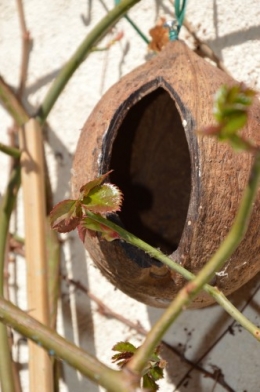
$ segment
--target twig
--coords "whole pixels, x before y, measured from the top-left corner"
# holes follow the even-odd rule
[[[20,169],[18,165],[15,165],[12,170],[5,194],[1,203],[0,214],[0,225],[1,229],[0,234],[0,297],[3,297],[4,293],[4,269],[5,255],[6,243],[8,234],[10,218],[13,209],[16,201],[16,198],[20,183]],[[1,387],[3,392],[14,392],[15,390],[14,380],[12,366],[12,361],[9,344],[7,330],[3,324],[0,324],[0,376]]]
[[[147,359],[150,357],[166,331],[183,310],[199,292],[203,287],[225,263],[236,249],[246,233],[254,201],[257,193],[260,180],[260,152],[258,152],[255,157],[247,187],[244,192],[240,206],[231,229],[229,233],[217,251],[210,260],[194,279],[190,282],[181,290],[161,317],[152,328],[148,334],[144,342],[131,359],[127,366],[130,370],[140,374],[147,364]],[[252,333],[255,338],[260,341],[260,331],[256,326]]]
[[[91,51],[92,47],[96,45],[127,11],[127,10],[140,1],[141,0],[122,0],[120,4],[114,7],[92,30],[84,40],[70,59],[63,67],[49,90],[43,102],[38,111],[37,118],[40,123],[44,123],[50,111],[70,78],[78,67]]]
[[[2,143],[0,143],[0,151],[1,151],[16,159],[19,159],[21,154],[20,150],[14,147],[11,147],[6,145]]]
[[[0,297],[0,320],[9,325],[24,336],[30,339],[47,350],[50,355],[60,358],[79,371],[94,382],[102,386],[111,392],[134,392],[138,386],[139,378],[130,373],[120,372],[111,369],[89,354],[65,339],[52,330],[25,313],[17,307],[4,299]]]
[[[190,22],[185,19],[183,23],[183,24],[189,33],[193,38],[195,42],[196,47],[194,51],[200,56],[204,58],[208,58],[213,61],[216,65],[216,66],[222,70],[227,74],[230,75],[223,63],[215,54],[211,48],[205,43],[200,40],[197,35],[196,32],[191,25]]]
[[[30,34],[26,26],[26,24],[22,0],[16,0],[19,18],[22,38],[22,57],[20,75],[20,81],[18,90],[17,94],[19,98],[21,98],[23,94],[26,82],[28,69],[29,59],[30,50],[31,46],[31,41]]]
[[[159,250],[154,248],[140,239],[136,237],[119,226],[108,220],[98,215],[88,212],[87,214],[91,219],[104,225],[110,228],[119,234],[120,238],[133,245],[141,249],[152,257],[160,261],[176,272],[183,276],[186,280],[193,280],[196,276],[164,254]],[[204,284],[203,289],[209,294],[240,324],[249,332],[255,337],[259,333],[260,335],[260,329],[258,328],[252,323],[242,314],[239,311],[224,295],[217,287],[210,286],[209,284]]]

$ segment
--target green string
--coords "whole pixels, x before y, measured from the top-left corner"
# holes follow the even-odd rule
[[[149,40],[145,35],[138,27],[128,15],[126,15],[128,14],[124,15],[124,17],[131,25],[138,34],[145,42],[147,44],[151,43],[150,42]],[[118,5],[120,2],[120,0],[115,0],[115,5]]]
[[[182,0],[182,4],[181,5],[181,0],[175,0],[175,5],[174,3],[175,9],[175,13],[176,21],[171,22],[171,24],[166,24],[166,25],[169,29],[169,37],[170,41],[173,41],[178,39],[178,36],[183,23],[186,8],[187,0]]]

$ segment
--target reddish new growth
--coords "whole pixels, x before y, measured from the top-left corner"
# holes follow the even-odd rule
[[[87,183],[81,187],[79,198],[75,200],[71,199],[65,200],[57,204],[50,213],[50,219],[51,227],[61,233],[69,232],[77,228],[80,239],[84,242],[87,233],[93,236],[97,232],[101,233],[102,237],[109,241],[119,238],[118,233],[104,225],[94,220],[93,217],[88,216],[88,212],[103,216],[108,213],[112,213],[120,210],[122,199],[122,193],[115,185],[108,183],[103,183],[110,172],[109,172]]]

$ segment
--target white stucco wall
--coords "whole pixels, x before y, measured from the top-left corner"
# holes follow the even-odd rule
[[[124,38],[107,51],[93,53],[79,68],[64,90],[48,118],[46,150],[55,203],[70,195],[70,173],[73,156],[82,126],[94,106],[107,89],[121,77],[145,61],[147,53],[146,45],[124,18],[114,29],[124,31]],[[33,40],[26,91],[27,108],[32,115],[44,97],[58,71],[90,30],[113,6],[113,0],[78,1],[74,0],[38,1],[24,0],[26,20]],[[186,16],[200,39],[208,44],[222,61],[232,76],[260,90],[260,0],[203,0],[199,1],[189,0]],[[98,312],[96,303],[90,303],[88,297],[63,284],[63,296],[60,304],[58,328],[60,332],[96,355],[101,360],[110,364],[111,348],[116,342],[127,339],[139,345],[143,338],[117,320],[105,317]],[[75,280],[79,280],[110,307],[133,321],[139,321],[147,330],[163,311],[150,308],[129,298],[110,285],[94,266],[75,233],[65,236],[62,270]],[[200,363],[211,372],[220,367],[228,385],[236,392],[255,392],[259,390],[260,378],[259,348],[255,340],[246,332],[235,326],[234,335],[227,331]],[[183,351],[188,358],[196,362],[233,321],[216,305],[204,310],[184,312],[165,337],[166,341]],[[21,41],[15,1],[1,0],[0,5],[0,73],[11,86],[16,88],[19,80]],[[171,20],[173,13],[172,0],[142,0],[128,13],[146,35],[160,15]],[[161,384],[161,392],[171,392],[190,367],[172,354],[167,353],[168,372]],[[61,391],[96,392],[102,390],[65,365]],[[226,390],[194,369],[186,386],[181,385],[177,391],[204,392],[210,391],[221,392]],[[17,258],[18,273],[17,280],[18,288],[17,303],[26,310],[25,287],[25,260]],[[244,311],[255,324],[260,324],[259,308],[260,294],[258,290]],[[0,106],[0,142],[8,143],[7,129],[12,125],[12,120]],[[257,278],[234,299],[235,303],[242,307],[259,283]],[[0,152],[0,191],[4,191],[8,173],[8,158]],[[26,369],[21,372],[24,392],[29,391],[26,367],[26,348],[22,345],[20,359]],[[20,194],[18,216],[18,232],[23,236],[23,217]],[[112,39],[112,33],[100,42],[100,48]],[[187,38],[186,32],[182,30],[182,37]]]

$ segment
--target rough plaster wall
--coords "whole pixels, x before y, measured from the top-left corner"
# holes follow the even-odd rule
[[[69,183],[72,160],[81,128],[96,103],[105,91],[122,76],[144,62],[147,54],[146,46],[125,19],[118,23],[116,31],[124,30],[124,39],[107,51],[93,53],[78,69],[55,105],[48,119],[46,150],[55,202],[70,195]],[[44,97],[50,85],[60,68],[95,24],[113,5],[113,0],[103,1],[50,0],[42,1],[24,0],[26,20],[33,39],[26,93],[27,107],[31,114]],[[195,30],[199,38],[209,45],[234,77],[260,90],[260,0],[214,0],[188,1],[187,18]],[[62,283],[63,296],[60,304],[58,329],[67,337],[89,350],[101,360],[110,364],[111,346],[118,341],[128,339],[138,344],[143,338],[123,324],[111,318],[106,318],[97,312],[97,306],[89,301],[87,297]],[[163,311],[147,307],[127,297],[109,284],[94,266],[75,234],[66,235],[62,265],[62,272],[84,284],[110,307],[134,321],[139,321],[148,329]],[[259,391],[260,379],[259,348],[252,337],[235,325],[232,334],[227,332],[201,362],[207,370],[213,371],[219,366],[227,382],[236,392]],[[184,312],[167,334],[165,340],[183,351],[186,357],[194,361],[200,358],[231,322],[225,313],[216,306],[205,310]],[[20,33],[15,1],[1,0],[0,5],[0,73],[14,89],[18,84],[21,53]],[[146,34],[160,15],[171,19],[173,12],[172,2],[167,0],[157,1],[143,0],[128,13]],[[175,356],[166,351],[165,356],[169,364],[166,378],[161,384],[161,391],[171,391],[190,367]],[[102,390],[64,365],[62,391],[95,392]],[[179,391],[208,391],[223,392],[223,388],[197,371],[193,371],[187,385],[179,387]],[[12,294],[13,300],[26,310],[25,281],[25,261],[19,257],[15,265],[10,265],[11,276],[17,267],[17,291]],[[7,129],[13,124],[10,118],[0,107],[0,132],[1,142],[8,143]],[[259,307],[260,295],[258,291],[245,312],[254,322],[259,324]],[[26,367],[26,347],[21,343],[19,358],[16,349],[15,355],[23,364],[22,378],[23,390],[29,391]],[[245,288],[233,301],[241,307],[259,282],[256,278],[249,287]],[[1,181],[1,193],[5,189],[8,172],[8,159],[0,153]],[[23,235],[23,218],[20,194],[18,216],[18,233]],[[99,45],[104,46],[112,38],[111,33]],[[181,37],[188,38],[183,29]]]

